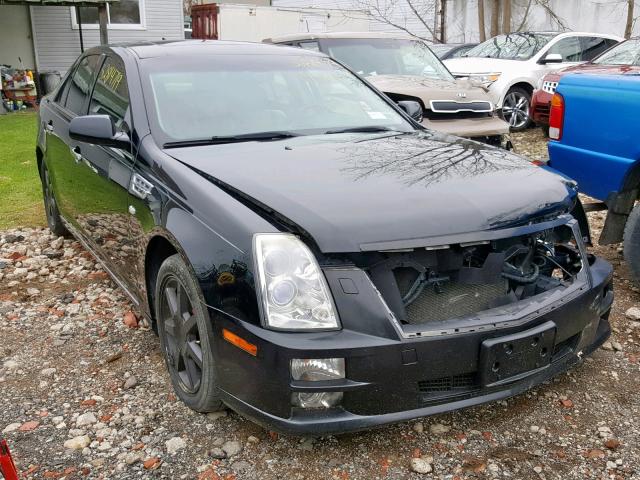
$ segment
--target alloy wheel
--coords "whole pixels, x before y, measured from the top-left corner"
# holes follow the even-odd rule
[[[164,280],[161,292],[161,313],[162,325],[165,341],[165,350],[168,366],[177,374],[181,388],[187,393],[194,394],[199,390],[202,381],[203,369],[203,354],[201,346],[201,334],[191,301],[182,283],[175,276],[169,276]]]
[[[511,128],[516,129],[524,127],[529,121],[529,99],[522,93],[517,91],[513,91],[508,93],[503,103],[502,113],[504,118],[509,124]]]

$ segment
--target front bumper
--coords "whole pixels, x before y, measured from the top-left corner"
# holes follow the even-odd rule
[[[221,397],[228,406],[267,428],[285,433],[319,435],[361,430],[480,404],[513,396],[543,382],[574,365],[601,345],[610,334],[608,316],[613,301],[612,268],[606,261],[595,258],[589,268],[589,284],[581,288],[579,293],[541,308],[534,316],[529,315],[520,323],[501,328],[489,328],[424,337],[419,336],[391,338],[385,331],[364,333],[347,329],[336,332],[290,333],[271,331],[212,312],[215,317],[215,353]],[[530,330],[550,322],[557,328],[550,363],[543,367],[485,387],[480,382],[480,352],[483,341]],[[289,369],[292,358],[335,358],[346,358],[346,379],[320,383],[291,381]],[[292,391],[344,391],[344,397],[340,408],[320,410],[306,410],[290,407]],[[221,328],[227,328],[258,346],[258,356],[253,357],[222,340],[220,334]],[[344,312],[336,299],[341,314],[360,315],[364,322],[375,323],[380,321],[379,313],[365,303],[360,311]],[[329,283],[336,280],[328,275]]]
[[[467,138],[495,136],[504,135],[509,133],[509,125],[497,115],[492,117],[472,118],[464,118],[448,120],[436,120],[424,119],[422,124],[427,128],[445,133]]]

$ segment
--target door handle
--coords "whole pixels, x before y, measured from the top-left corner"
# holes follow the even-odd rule
[[[76,164],[79,164],[82,160],[82,155],[79,147],[76,146],[71,149],[71,152],[75,160]]]
[[[53,132],[54,130],[53,124],[52,121],[50,121],[45,125],[45,129],[49,132]]]

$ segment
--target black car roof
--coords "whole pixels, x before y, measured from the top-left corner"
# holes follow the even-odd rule
[[[293,54],[298,55],[323,55],[319,53],[298,48],[259,43],[236,41],[210,40],[167,40],[169,41],[145,42],[132,42],[109,45],[115,49],[120,48],[128,50],[141,59],[159,57],[176,57],[221,54],[231,54],[235,55],[250,54],[266,55],[270,54],[279,55]]]

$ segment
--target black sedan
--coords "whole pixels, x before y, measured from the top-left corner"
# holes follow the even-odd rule
[[[609,335],[608,317],[613,298],[611,265],[584,250],[590,236],[573,182],[501,149],[424,130],[405,110],[419,117],[418,107],[410,102],[397,106],[360,78],[324,55],[300,49],[248,43],[187,41],[90,49],[79,58],[57,90],[42,101],[36,153],[50,229],[58,235],[74,234],[102,263],[148,318],[157,333],[176,394],[191,408],[204,413],[228,406],[271,429],[292,433],[316,434],[363,429],[509,397],[548,379],[596,349]]]

